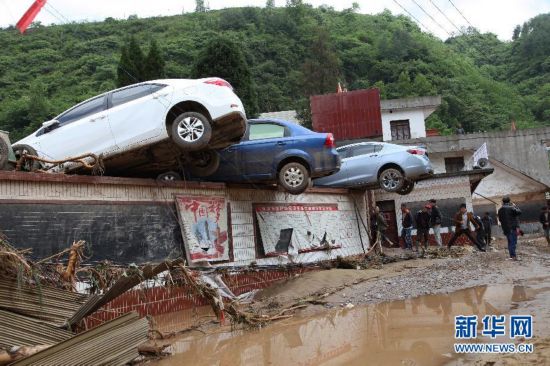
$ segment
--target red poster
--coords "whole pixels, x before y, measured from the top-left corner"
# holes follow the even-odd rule
[[[207,260],[208,261],[218,261],[229,260],[228,230],[227,215],[227,205],[224,197],[198,196],[176,196],[176,203],[185,244],[185,249],[187,257],[190,263]]]

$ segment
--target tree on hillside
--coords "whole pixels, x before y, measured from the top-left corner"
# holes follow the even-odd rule
[[[301,87],[303,94],[303,98],[297,102],[297,113],[304,126],[311,127],[311,113],[309,110],[309,96],[323,94],[330,92],[335,92],[341,75],[340,68],[340,61],[332,46],[329,33],[325,28],[318,28],[316,34],[311,44],[307,58],[302,65],[301,74]]]
[[[144,73],[144,55],[136,39],[132,36],[126,45],[123,45],[119,62],[117,69],[117,87],[121,87],[146,80]]]
[[[259,113],[257,101],[256,88],[252,78],[250,69],[245,59],[242,49],[242,45],[225,36],[216,36],[209,41],[200,52],[196,60],[193,72],[193,76],[197,78],[206,77],[219,77],[228,81],[234,88],[236,93],[243,102],[248,117],[254,117]]]
[[[195,12],[199,13],[203,13],[208,11],[208,5],[206,5],[204,0],[196,0],[196,3]]]
[[[267,9],[271,9],[275,7],[275,3],[274,0],[267,0],[266,3],[266,7]]]
[[[149,80],[160,79],[165,77],[164,66],[165,68],[165,62],[159,47],[156,41],[153,38],[150,43],[149,51],[145,59],[144,68],[144,76],[145,80]]]
[[[33,83],[23,96],[16,100],[7,101],[0,112],[2,119],[9,122],[1,127],[11,132],[12,141],[16,141],[20,138],[33,132],[45,121],[53,117],[52,107],[48,99],[48,94],[45,86],[37,83]]]
[[[512,40],[515,41],[518,39],[521,33],[521,26],[517,24],[513,31]]]
[[[134,80],[128,70],[132,68],[132,66],[129,58],[127,46],[123,45],[121,49],[121,54],[117,68],[117,87],[121,87],[132,84]]]
[[[340,79],[340,61],[332,45],[329,34],[326,29],[321,28],[317,30],[317,34],[313,40],[310,47],[308,56],[302,66],[302,87],[304,92],[307,96],[325,93],[330,91],[332,92],[336,90],[337,84]]]

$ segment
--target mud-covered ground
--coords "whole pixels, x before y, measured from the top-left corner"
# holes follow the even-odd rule
[[[382,269],[380,277],[371,281],[366,281],[337,292],[326,299],[333,304],[350,302],[356,304],[377,302],[408,298],[429,294],[446,293],[473,286],[512,283],[539,276],[550,275],[550,249],[543,238],[523,240],[519,248],[519,262],[507,260],[508,256],[505,241],[499,241],[494,245],[495,249],[484,253],[476,250],[469,246],[464,248],[466,253],[462,256],[428,260],[422,259],[413,261],[401,262],[393,268],[386,264]]]
[[[494,244],[495,249],[483,254],[470,247],[455,248],[450,252],[431,248],[423,258],[399,249],[385,250],[386,259],[377,258],[366,263],[356,262],[344,263],[349,269],[340,268],[307,273],[258,293],[253,308],[260,312],[267,309],[283,308],[297,304],[309,305],[294,313],[294,323],[279,322],[268,326],[261,331],[261,337],[252,330],[242,331],[221,340],[208,333],[185,334],[185,342],[199,342],[196,346],[212,345],[216,350],[222,342],[255,342],[267,336],[271,345],[276,338],[271,332],[292,332],[298,322],[302,330],[310,326],[301,323],[321,322],[318,317],[329,317],[357,309],[379,313],[386,310],[389,318],[397,316],[392,308],[418,307],[420,303],[432,304],[426,309],[426,319],[438,319],[440,311],[432,313],[430,309],[435,301],[437,305],[453,298],[454,310],[463,305],[462,296],[468,296],[457,290],[468,289],[469,293],[486,295],[480,297],[484,311],[497,311],[504,314],[532,314],[535,319],[534,354],[488,355],[459,356],[449,353],[431,351],[429,364],[469,365],[490,365],[550,364],[550,262],[550,248],[543,238],[521,238],[518,251],[521,261],[508,261],[504,241],[499,241]],[[441,327],[450,327],[453,313],[448,311],[441,305],[445,317],[444,325],[438,323],[435,327],[441,331],[447,343],[442,349],[447,349],[454,342],[452,330],[443,331]],[[359,360],[371,353],[385,353],[387,349],[369,349],[374,343],[368,340],[358,345],[346,345],[358,355]],[[400,321],[387,325],[388,329],[402,326],[405,332],[416,333],[416,324]],[[357,364],[357,358],[344,360],[340,354],[329,364]],[[179,358],[184,352],[173,347],[175,365],[186,358]],[[342,346],[336,347],[326,354],[334,354],[347,343],[341,342]],[[240,359],[233,359],[233,364],[250,364]],[[336,324],[334,329],[325,331],[334,334],[339,330]],[[169,357],[160,363],[168,365],[172,364]],[[423,357],[416,352],[406,350],[417,357]],[[417,333],[422,334],[426,329],[419,327]],[[418,317],[414,312],[404,318]],[[358,318],[364,317],[364,313],[355,313]],[[428,330],[425,337],[430,337],[433,332]],[[227,358],[231,352],[218,355]],[[262,348],[260,343],[250,347]],[[299,352],[308,353],[306,347]],[[343,353],[349,355],[353,353],[349,350]],[[400,339],[396,343],[403,344],[404,340]],[[409,356],[400,356],[403,361]],[[318,332],[326,333],[321,327]],[[392,342],[391,336],[385,340]],[[176,343],[183,340],[176,338]],[[276,359],[271,363],[278,364]],[[368,332],[361,330],[360,334]]]
[[[439,251],[432,247],[425,256],[416,253],[406,252],[400,249],[385,249],[384,254],[399,261],[381,265],[378,260],[365,269],[337,269],[308,273],[260,292],[256,297],[263,303],[267,302],[283,304],[312,297],[321,298],[327,308],[346,305],[350,303],[354,305],[404,299],[429,294],[446,293],[472,286],[510,283],[550,273],[550,248],[543,238],[528,238],[521,240],[518,251],[519,262],[508,260],[505,240],[493,243],[493,249],[483,253],[470,246],[452,248],[450,254],[445,247]],[[319,309],[308,309],[307,311],[318,311]]]

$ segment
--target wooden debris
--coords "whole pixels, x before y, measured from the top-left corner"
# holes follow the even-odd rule
[[[70,249],[69,253],[69,257],[66,269],[62,274],[62,278],[66,281],[72,284],[75,282],[75,277],[76,269],[82,258],[82,253],[85,242],[81,240],[77,242],[74,242]]]
[[[0,366],[7,365],[18,360],[32,355],[52,346],[50,345],[39,345],[35,346],[27,346],[15,347],[8,351],[2,350],[0,352]]]

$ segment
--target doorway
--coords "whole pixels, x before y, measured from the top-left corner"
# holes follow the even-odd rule
[[[385,201],[377,201],[376,204],[380,209],[380,211],[383,215],[388,225],[386,232],[386,236],[395,244],[399,244],[399,237],[396,218],[395,205],[395,200],[387,200]]]

